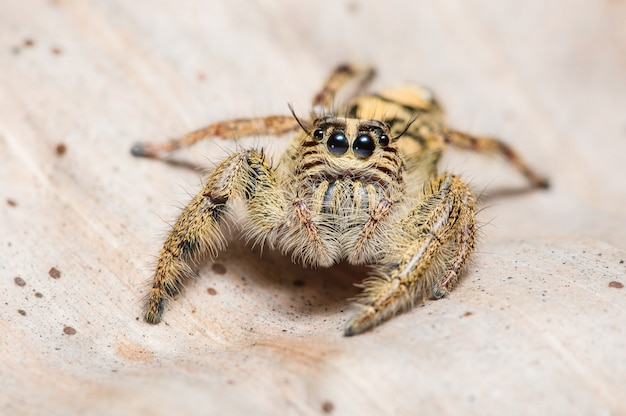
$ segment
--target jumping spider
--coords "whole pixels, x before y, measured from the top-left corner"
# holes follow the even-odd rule
[[[372,68],[341,64],[332,72],[320,92],[314,98],[311,120],[299,120],[296,115],[240,119],[218,122],[174,140],[157,144],[136,144],[131,151],[134,156],[154,157],[210,137],[228,138],[261,135],[279,135],[300,129],[277,165],[268,161],[262,150],[241,150],[230,155],[210,173],[203,188],[185,208],[170,232],[160,253],[146,307],[145,321],[155,324],[160,322],[167,300],[180,291],[184,279],[193,275],[192,264],[202,256],[216,257],[226,244],[220,229],[231,199],[237,198],[246,202],[248,219],[242,227],[248,241],[278,249],[304,265],[327,267],[344,260],[355,265],[372,265],[372,271],[362,284],[363,291],[357,300],[364,307],[345,325],[345,335],[360,334],[407,308],[428,294],[437,299],[449,294],[474,247],[476,239],[476,196],[464,180],[455,174],[438,172],[437,165],[446,145],[502,156],[525,176],[533,187],[547,187],[547,180],[535,173],[507,144],[496,139],[474,136],[448,128],[445,123],[442,108],[427,89],[412,85],[368,95],[355,94],[337,112],[332,107],[336,93],[350,81],[363,91],[375,75]]]

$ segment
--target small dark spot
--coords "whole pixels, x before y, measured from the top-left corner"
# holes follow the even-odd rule
[[[614,288],[620,289],[624,287],[624,286],[621,282],[615,281],[610,281],[608,285],[609,287]]]
[[[293,285],[297,287],[301,287],[305,286],[305,281],[301,279],[297,279],[293,281]]]
[[[64,143],[60,143],[56,145],[55,150],[56,153],[58,157],[65,155],[65,154],[67,150],[67,146]]]
[[[25,286],[26,284],[25,280],[22,278],[18,276],[19,277],[15,277],[14,280],[15,284],[21,287]]]
[[[214,296],[218,293],[217,292],[214,288],[208,288],[207,291],[209,295]]]
[[[35,44],[34,40],[30,38],[27,38],[23,40],[23,46],[26,47],[33,47]]]
[[[347,6],[347,8],[348,12],[353,14],[358,12],[359,10],[359,3],[356,1],[349,1],[346,6]]]
[[[7,199],[6,201],[7,205],[11,206],[12,207],[13,207],[17,206],[17,202],[11,199]]]
[[[53,55],[57,55],[57,56],[62,54],[62,49],[58,47],[52,47],[50,50]]]
[[[20,315],[25,316],[26,314],[26,312],[24,310],[20,309],[19,308],[18,312]]]
[[[332,413],[334,409],[334,405],[333,403],[329,401],[326,401],[322,403],[322,411],[325,413]]]
[[[56,267],[52,267],[48,272],[49,276],[55,279],[59,279],[61,277],[61,273]]]
[[[63,329],[64,334],[68,335],[72,335],[76,334],[76,330],[73,327],[67,326]]]
[[[624,264],[624,260],[622,258],[619,262],[619,264]]]
[[[234,380],[230,379],[228,381],[227,379],[227,384],[229,385],[233,385],[235,384]]]
[[[473,315],[473,312],[468,311],[464,313],[463,316],[464,317],[468,317]]]
[[[198,81],[202,82],[206,80],[206,76],[205,73],[202,72],[198,72],[196,75]]]
[[[43,294],[40,292],[36,292],[35,291],[34,296],[38,298],[43,298]]]
[[[212,271],[217,274],[221,274],[220,275],[226,274],[227,270],[225,266],[223,264],[219,263],[214,263],[212,266]]]

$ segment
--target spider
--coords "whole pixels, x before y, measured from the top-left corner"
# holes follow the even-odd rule
[[[280,250],[305,266],[328,267],[341,261],[356,265],[369,265],[373,268],[360,286],[363,292],[355,300],[363,307],[345,325],[344,334],[350,336],[366,331],[427,297],[438,299],[447,295],[454,286],[476,243],[476,196],[465,181],[453,173],[439,173],[437,166],[446,145],[502,156],[526,177],[532,187],[546,188],[549,182],[529,167],[511,147],[497,139],[472,135],[449,128],[445,123],[442,108],[429,90],[415,84],[371,94],[363,94],[376,72],[370,67],[343,63],[334,70],[313,100],[311,119],[299,119],[291,108],[292,115],[236,119],[214,123],[176,139],[156,144],[137,144],[131,149],[134,156],[156,157],[209,137],[227,138],[262,135],[280,135],[298,130],[278,164],[271,163],[261,150],[239,150],[223,160],[208,176],[202,189],[183,210],[166,239],[160,252],[145,309],[145,320],[153,325],[161,321],[166,301],[179,292],[185,279],[193,276],[192,265],[204,255],[214,259],[227,245],[220,229],[233,199],[244,200],[248,219],[240,226],[247,241]],[[350,83],[353,92],[343,105],[334,107],[337,93]]]

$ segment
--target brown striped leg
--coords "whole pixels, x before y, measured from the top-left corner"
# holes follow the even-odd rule
[[[548,188],[549,184],[548,180],[533,170],[518,154],[512,147],[498,139],[479,136],[475,136],[462,132],[454,130],[445,130],[441,135],[447,143],[460,148],[486,154],[496,154],[503,157],[520,172],[525,176],[533,187],[542,188]]]
[[[398,227],[404,231],[394,237],[394,252],[390,253],[386,264],[375,268],[373,274],[363,281],[363,291],[357,301],[364,306],[363,310],[348,321],[345,327],[345,335],[355,335],[374,327],[395,314],[412,306],[416,302],[421,300],[429,290],[436,297],[441,297],[451,289],[468,257],[473,250],[475,241],[474,225],[475,207],[475,197],[467,184],[455,175],[445,174],[432,181],[426,189],[421,202],[400,223]]]
[[[213,258],[226,246],[221,232],[220,226],[227,209],[227,202],[233,198],[247,199],[252,211],[257,211],[263,207],[270,212],[281,212],[287,200],[265,197],[265,191],[274,189],[277,185],[274,172],[261,153],[250,150],[234,153],[214,169],[207,179],[203,189],[196,195],[183,211],[170,232],[164,243],[158,259],[150,292],[145,307],[145,321],[154,324],[160,322],[165,306],[165,301],[180,291],[185,279],[193,275],[192,266],[196,261],[207,255]]]
[[[228,120],[215,123],[189,133],[179,138],[159,143],[137,143],[132,147],[131,152],[134,156],[143,157],[153,157],[179,149],[179,148],[189,146],[203,139],[211,137],[228,138],[236,138],[253,136],[258,135],[279,135],[296,130],[299,126],[297,121],[291,116],[266,116],[268,117],[246,118]]]
[[[325,110],[332,111],[335,98],[338,91],[352,80],[358,79],[359,84],[354,94],[359,93],[369,85],[375,75],[375,71],[372,67],[366,66],[362,66],[351,64],[341,64],[330,74],[320,91],[315,95],[312,104],[315,111],[319,113]]]

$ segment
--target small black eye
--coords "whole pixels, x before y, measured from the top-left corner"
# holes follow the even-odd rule
[[[315,130],[313,134],[314,139],[318,140],[318,141],[322,140],[324,135],[324,131],[321,129],[319,128]]]
[[[374,151],[375,147],[375,143],[373,139],[368,135],[361,135],[356,138],[353,144],[353,149],[356,156],[360,158],[366,158],[372,155]]]
[[[330,152],[336,155],[340,155],[344,154],[348,150],[349,144],[348,140],[345,135],[341,132],[336,132],[331,135],[328,140],[327,145]]]
[[[388,145],[389,143],[389,137],[385,134],[381,134],[379,137],[379,144],[384,147]]]

